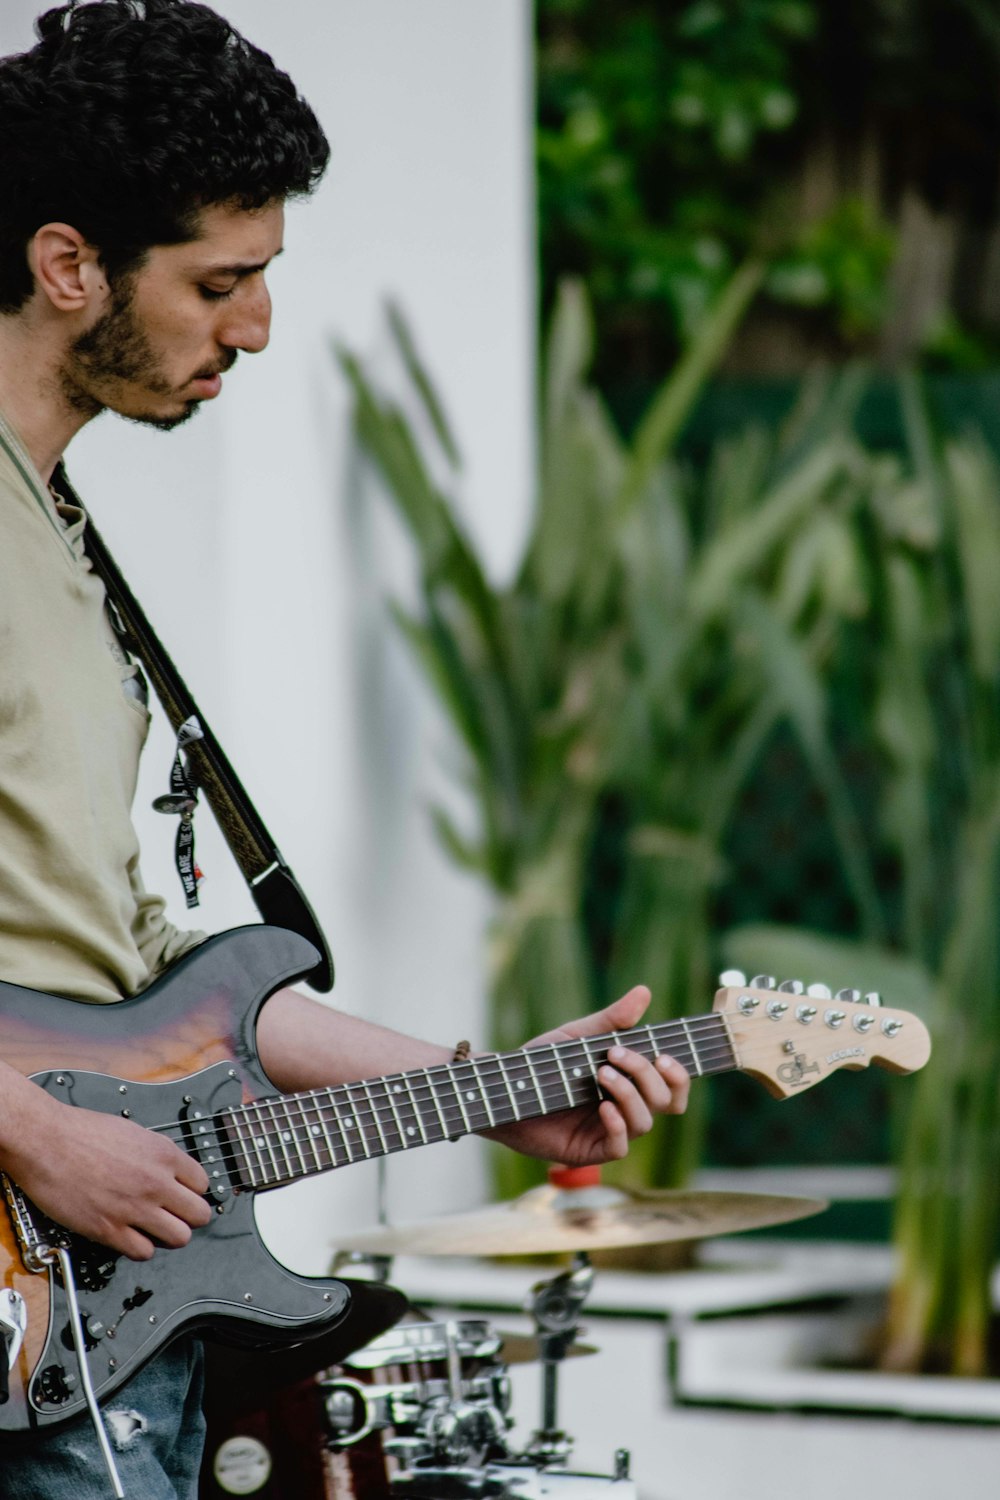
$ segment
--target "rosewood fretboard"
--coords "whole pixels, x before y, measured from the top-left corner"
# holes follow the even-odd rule
[[[485,1055],[463,1061],[258,1101],[224,1111],[221,1122],[230,1147],[230,1168],[235,1181],[245,1190],[261,1190],[364,1160],[593,1102],[599,1093],[597,1073],[612,1045],[623,1045],[653,1060],[667,1052],[695,1076],[730,1071],[737,1066],[724,1017],[711,1014],[589,1038],[539,1045],[510,1053]]]

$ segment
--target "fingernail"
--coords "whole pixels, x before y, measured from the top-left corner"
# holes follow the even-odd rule
[[[607,1055],[610,1062],[620,1062],[624,1061],[626,1053],[626,1049],[619,1045],[615,1045],[609,1051]]]

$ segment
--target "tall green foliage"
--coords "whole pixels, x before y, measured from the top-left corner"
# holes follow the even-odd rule
[[[851,520],[849,566],[861,621],[862,665],[856,674],[863,740],[880,767],[869,850],[891,853],[898,877],[878,893],[889,947],[837,943],[785,929],[735,930],[725,938],[729,958],[794,964],[846,984],[861,972],[875,988],[884,974],[893,1003],[922,1010],[936,1036],[932,1064],[909,1086],[906,1118],[899,1131],[899,1185],[894,1227],[899,1264],[882,1358],[889,1367],[981,1374],[986,1370],[991,1309],[990,1281],[1000,1230],[1000,950],[1000,589],[1000,468],[976,434],[949,437],[930,420],[919,384],[909,376],[900,383],[908,450],[904,458],[863,454],[865,502]]]
[[[412,536],[420,567],[419,607],[396,615],[437,690],[463,749],[478,831],[467,838],[438,810],[437,829],[452,854],[489,883],[497,898],[489,951],[495,1045],[507,1046],[609,999],[636,980],[651,984],[657,1018],[704,1009],[716,952],[742,967],[876,988],[932,1022],[936,1055],[911,1086],[899,1134],[900,1190],[894,1232],[900,1263],[884,1348],[887,1364],[975,1372],[984,1368],[1000,1198],[1000,945],[1000,470],[982,441],[937,431],[915,380],[901,383],[909,451],[901,457],[867,451],[854,434],[853,418],[865,381],[856,371],[807,391],[781,434],[752,429],[718,443],[704,472],[691,474],[675,454],[684,420],[754,290],[760,273],[748,268],[730,283],[630,443],[619,437],[586,377],[591,352],[588,307],[578,287],[564,287],[549,336],[543,390],[539,495],[521,565],[509,585],[492,584],[433,468],[455,466],[455,443],[399,317],[395,335],[439,453],[423,453],[401,409],[377,392],[355,357],[340,355],[354,389],[357,432]],[[709,932],[713,898],[724,880],[727,831],[765,743],[781,723],[793,730],[815,782],[857,915],[854,931],[835,940],[789,926]],[[699,1157],[703,1092],[696,1089],[692,1114],[647,1136],[628,1164],[652,1184],[677,1184]],[[860,820],[841,770],[832,711],[847,662],[852,684],[852,741],[874,771],[872,814]],[[507,1153],[503,1190],[524,1188],[523,1168]],[[875,864],[896,874],[876,887]]]
[[[564,287],[548,341],[543,392],[539,496],[521,567],[509,586],[493,586],[398,408],[378,394],[355,358],[340,356],[355,391],[357,430],[413,537],[423,574],[420,609],[398,619],[437,690],[465,749],[479,832],[469,841],[439,809],[437,829],[454,856],[486,878],[498,897],[489,950],[495,1045],[507,1046],[607,1000],[638,981],[649,983],[660,1018],[705,1009],[713,992],[708,910],[723,869],[722,846],[733,806],[769,734],[783,719],[792,725],[831,808],[845,866],[870,935],[878,934],[878,909],[853,814],[826,736],[826,707],[819,671],[845,600],[823,575],[804,587],[787,574],[792,544],[815,547],[818,514],[832,535],[857,499],[854,451],[841,432],[792,433],[784,446],[753,432],[720,447],[709,473],[698,480],[674,456],[678,433],[761,278],[751,265],[730,281],[630,442],[622,441],[587,379],[592,344],[588,308],[578,286]],[[647,1138],[629,1169],[667,1186],[682,1181],[699,1157],[703,1099],[699,1093],[686,1120]],[[599,950],[585,916],[589,895],[602,878],[599,834],[614,808],[620,856],[610,897],[611,933]],[[505,1157],[506,1189],[524,1186],[521,1163]],[[422,372],[413,389],[425,403],[431,386]],[[438,441],[444,462],[453,464],[453,444]],[[445,431],[435,399],[431,430]],[[413,368],[413,347],[404,335],[402,353]]]

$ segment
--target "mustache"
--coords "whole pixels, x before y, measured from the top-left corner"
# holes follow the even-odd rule
[[[209,379],[226,373],[234,367],[238,357],[238,350],[229,350],[224,356],[222,362],[212,367],[206,367],[196,372],[192,379]]]

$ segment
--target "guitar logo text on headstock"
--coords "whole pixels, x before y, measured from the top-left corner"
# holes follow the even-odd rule
[[[794,1087],[802,1084],[807,1074],[821,1073],[820,1063],[816,1062],[808,1063],[804,1053],[797,1053],[793,1059],[781,1065],[777,1070],[777,1076],[782,1082]]]

